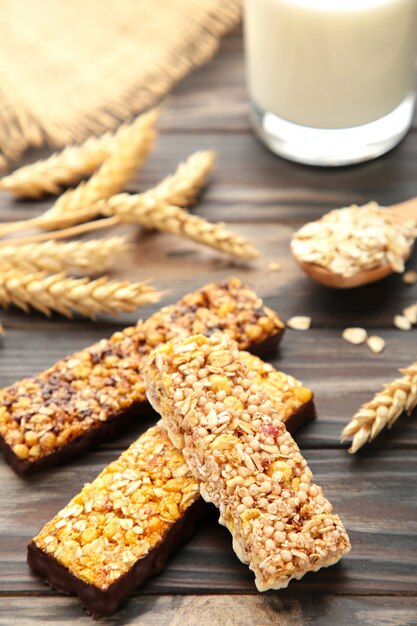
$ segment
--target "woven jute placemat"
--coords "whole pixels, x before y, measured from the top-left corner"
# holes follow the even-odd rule
[[[209,59],[217,49],[220,37],[239,21],[242,0],[4,0],[1,4],[0,37],[0,151],[6,158],[17,158],[27,147],[48,143],[55,147],[82,140],[88,135],[116,126],[120,120],[140,111],[161,98],[175,83],[192,69]]]

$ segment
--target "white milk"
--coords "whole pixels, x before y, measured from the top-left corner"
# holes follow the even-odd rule
[[[414,89],[414,65],[417,23],[417,0],[245,0],[245,32],[249,90],[254,103],[264,110],[296,124],[325,129],[346,128],[365,124],[381,118],[395,109]]]

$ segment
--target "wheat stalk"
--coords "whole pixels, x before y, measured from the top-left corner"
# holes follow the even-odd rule
[[[144,206],[142,194],[131,195],[127,194],[119,194],[100,205],[100,212],[111,217],[81,224],[65,229],[34,235],[12,240],[14,245],[23,245],[31,243],[72,237],[99,229],[112,227],[124,222],[140,224],[148,228],[153,228],[185,237],[240,258],[251,259],[259,256],[258,252],[249,241],[225,229],[223,223],[212,224],[197,216],[191,215],[181,208],[168,205],[155,205]],[[0,242],[0,251],[10,243],[8,242]]]
[[[100,204],[103,215],[113,216],[123,222],[140,224],[148,228],[153,228],[185,237],[240,258],[250,259],[256,258],[259,254],[249,241],[225,229],[225,225],[221,223],[213,224],[195,215],[191,215],[180,207],[164,204],[154,204],[148,196],[148,202],[144,203],[143,194],[119,194]]]
[[[49,316],[54,310],[70,318],[73,310],[94,319],[98,312],[113,314],[119,312],[130,312],[143,305],[157,302],[161,295],[146,283],[131,283],[127,281],[110,281],[105,276],[91,281],[86,277],[78,278],[67,277],[64,273],[48,275],[44,272],[28,274],[22,271],[12,269],[0,273],[0,306],[6,308],[10,305],[15,305],[28,313],[32,307]]]
[[[120,220],[114,216],[109,218],[91,221],[55,231],[50,231],[42,233],[38,233],[19,238],[15,238],[11,240],[0,241],[0,248],[6,247],[12,243],[17,246],[24,245],[30,243],[38,243],[53,240],[66,239],[91,232],[95,230],[99,230],[120,224]]]
[[[397,419],[404,411],[410,414],[417,404],[417,361],[407,368],[399,370],[404,376],[385,385],[383,391],[378,392],[371,401],[363,405],[344,429],[341,436],[342,442],[349,438],[353,438],[349,452],[353,454],[368,441],[372,441],[386,425],[389,429]]]
[[[86,272],[96,272],[108,268],[117,257],[128,249],[126,237],[113,237],[106,239],[94,239],[82,241],[59,242],[50,240],[40,243],[33,242],[20,245],[7,245],[0,247],[0,266],[11,266],[17,269],[29,271],[38,271],[57,272],[74,269]]]
[[[130,132],[134,135],[136,120],[131,123],[122,125],[114,132],[109,131],[98,137],[91,137],[81,144],[68,146],[61,151],[57,152],[46,158],[17,169],[9,175],[0,180],[0,187],[10,192],[18,197],[39,198],[47,194],[58,195],[62,192],[63,187],[67,187],[75,184],[95,171],[109,156],[117,145],[120,136]]]

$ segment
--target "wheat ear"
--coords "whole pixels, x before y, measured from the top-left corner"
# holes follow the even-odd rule
[[[215,151],[201,151],[193,154],[184,162],[180,163],[175,172],[164,179],[154,187],[141,194],[144,202],[156,204],[165,203],[182,206],[191,205],[197,198],[209,175],[213,168],[215,159]],[[90,206],[75,209],[65,212],[53,212],[52,209],[40,216],[31,220],[15,222],[0,225],[0,236],[38,226],[50,229],[61,229],[93,219],[100,214],[100,204],[94,204]]]
[[[159,112],[156,108],[138,117],[132,125],[120,129],[111,154],[89,180],[81,183],[74,189],[69,189],[57,199],[50,209],[41,215],[30,220],[26,220],[4,224],[0,228],[0,236],[35,227],[48,228],[66,228],[74,224],[93,219],[98,215],[94,205],[98,200],[109,197],[121,191],[133,177],[146,158],[153,146],[156,135],[154,128]]]
[[[0,248],[0,266],[7,267],[7,266],[26,271],[46,271],[52,273],[64,270],[80,270],[84,272],[96,272],[104,270],[111,266],[114,260],[126,251],[128,246],[126,237],[111,237],[113,238],[62,242],[51,240],[40,243],[29,243],[22,245],[6,245]]]
[[[417,361],[408,367],[400,370],[403,376],[385,385],[383,390],[377,393],[371,401],[363,405],[343,430],[341,437],[342,442],[348,439],[353,438],[349,452],[353,454],[368,441],[372,441],[381,431],[385,427],[390,428],[397,419],[404,411],[410,414],[417,404]]]
[[[149,197],[148,202],[144,203],[144,194],[131,195],[127,194],[118,194],[100,204],[103,215],[114,216],[122,222],[137,223],[149,228],[153,228],[188,238],[234,256],[246,259],[256,258],[259,254],[249,241],[225,229],[224,223],[213,224],[195,215],[191,215],[180,207],[165,204],[154,204]]]
[[[133,125],[120,131],[112,152],[90,179],[81,183],[74,189],[70,189],[57,199],[53,206],[42,217],[56,216],[89,207],[99,200],[107,198],[121,191],[134,176],[153,146],[156,134],[154,128],[158,115],[158,111],[154,109],[140,116]]]
[[[81,183],[74,189],[70,189],[57,199],[51,208],[41,215],[30,220],[26,220],[4,224],[0,228],[0,236],[35,227],[60,229],[92,219],[98,215],[94,205],[97,201],[111,196],[121,191],[124,187],[133,177],[152,148],[156,134],[154,128],[158,115],[158,110],[154,109],[137,118],[131,126],[121,128],[116,138],[112,152],[90,179]]]
[[[131,123],[122,125],[114,132],[109,131],[98,137],[91,137],[79,145],[71,145],[45,159],[23,166],[0,180],[0,188],[7,190],[18,197],[39,198],[47,194],[58,195],[62,192],[63,187],[74,185],[84,178],[92,174],[109,156],[117,144],[120,136],[130,132],[134,135],[136,120]]]
[[[148,205],[169,204],[181,206],[189,206],[197,200],[199,194],[214,166],[215,156],[214,151],[198,151],[190,156],[187,160],[179,164],[174,174],[168,176],[155,186],[136,196],[141,198],[142,203]],[[44,227],[56,229],[69,227],[69,226],[93,219],[101,214],[102,201],[118,193],[114,192],[110,194],[101,194],[100,200],[89,203],[76,202],[75,206],[66,210],[54,210],[57,205],[59,209],[60,197],[53,207],[41,216],[38,223]],[[83,184],[87,187],[94,177],[90,180]],[[107,162],[101,166],[104,170]]]
[[[160,294],[149,285],[145,283],[131,283],[127,281],[109,281],[105,276],[91,281],[86,277],[78,278],[67,277],[64,273],[49,275],[45,273],[27,273],[17,270],[11,270],[0,273],[0,306],[6,308],[10,305],[14,305],[29,313],[31,306],[49,316],[52,311],[56,311],[68,317],[72,317],[72,311],[76,311],[93,319],[100,312],[113,314],[119,312],[130,312],[143,305],[156,302],[160,299]]]
[[[207,179],[213,169],[215,161],[216,153],[211,150],[206,151],[198,151],[194,153],[185,161],[179,164],[174,174],[170,175],[165,178],[157,185],[141,194],[143,198],[144,203],[151,202],[155,205],[159,203],[166,203],[177,206],[185,207],[194,204],[197,200],[203,186],[207,183]]]

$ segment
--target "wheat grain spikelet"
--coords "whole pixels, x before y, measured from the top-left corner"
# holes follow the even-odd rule
[[[97,239],[63,242],[49,240],[42,243],[29,243],[21,245],[6,245],[0,248],[0,266],[6,267],[11,266],[17,269],[29,271],[46,271],[52,273],[74,269],[86,272],[94,272],[101,271],[109,267],[115,259],[126,251],[128,246],[126,237],[112,237],[105,239]]]
[[[166,204],[154,204],[150,200],[146,206],[143,201],[143,195],[117,194],[102,204],[103,215],[114,216],[122,222],[137,223],[149,228],[156,229],[184,237],[237,257],[248,259],[256,258],[259,254],[249,241],[227,230],[223,223],[212,224],[195,215],[191,215],[182,208]]]
[[[15,305],[28,313],[31,307],[36,309],[49,316],[53,310],[68,317],[72,317],[72,311],[76,311],[84,315],[94,319],[97,313],[107,313],[130,312],[143,305],[157,302],[161,296],[149,284],[124,281],[108,280],[105,276],[91,281],[86,277],[78,278],[69,277],[62,273],[49,275],[43,272],[37,273],[26,273],[22,271],[12,269],[0,273],[0,306],[6,308],[10,305]]]
[[[140,116],[131,126],[122,128],[119,132],[112,152],[90,179],[79,184],[76,188],[67,190],[42,217],[47,222],[49,217],[53,218],[66,213],[68,217],[71,212],[86,208],[100,200],[107,198],[121,191],[124,187],[135,175],[153,146],[156,134],[154,128],[158,115],[158,111],[154,109],[149,112]]]
[[[381,431],[385,427],[390,428],[397,419],[404,411],[410,414],[417,405],[417,361],[407,368],[399,370],[404,376],[385,385],[383,390],[377,393],[371,401],[363,405],[344,429],[341,436],[341,442],[353,437],[349,452],[353,454],[368,441],[372,441]]]
[[[137,120],[121,126],[114,132],[107,132],[98,137],[91,137],[81,144],[68,146],[61,151],[53,154],[49,157],[22,167],[0,180],[0,188],[5,189],[17,197],[38,198],[48,194],[59,195],[63,188],[75,184],[92,173],[108,158],[115,147],[121,134],[128,134],[130,129],[134,130],[134,126]]]
[[[159,184],[141,194],[143,198],[144,203],[152,202],[153,204],[164,203],[182,207],[190,206],[196,202],[203,186],[207,183],[207,179],[214,167],[216,153],[210,149],[206,151],[198,151],[194,153],[183,162],[178,165],[176,171],[162,180]]]

